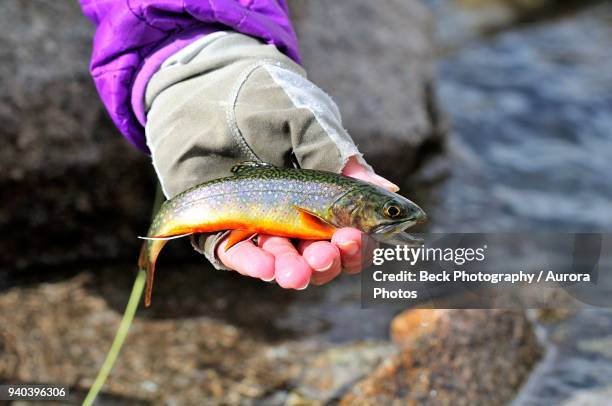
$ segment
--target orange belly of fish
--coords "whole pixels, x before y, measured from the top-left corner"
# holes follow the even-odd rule
[[[165,233],[154,236],[159,238],[168,237],[184,234],[217,232],[227,230],[231,230],[225,248],[228,249],[239,242],[250,238],[256,234],[262,234],[293,238],[312,240],[323,240],[330,239],[337,228],[304,211],[299,211],[297,223],[289,223],[277,221],[265,220],[254,223],[238,220],[229,220],[193,225],[177,224]]]

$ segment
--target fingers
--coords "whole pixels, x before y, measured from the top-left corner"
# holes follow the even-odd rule
[[[347,162],[345,166],[342,171],[342,175],[348,176],[362,180],[382,187],[392,192],[396,192],[400,189],[398,186],[386,179],[376,174],[369,169],[362,165],[358,162],[355,156],[352,156]]]
[[[329,282],[338,276],[344,268],[347,273],[352,274],[360,272],[363,266],[362,262],[373,249],[359,230],[352,228],[344,228],[336,231],[331,242],[325,241],[299,241],[297,250],[289,239],[281,237],[264,235],[259,236],[259,248],[250,241],[244,241],[237,244],[229,250],[224,250],[226,239],[220,243],[217,249],[217,256],[225,266],[242,274],[268,281],[275,279],[282,288],[303,289],[310,283],[321,285]]]
[[[275,273],[275,259],[273,255],[257,247],[250,241],[242,241],[226,251],[225,248],[226,238],[218,245],[217,252],[217,256],[222,263],[228,268],[233,269],[242,274],[261,279],[265,281],[270,281],[274,279]]]
[[[312,273],[312,269],[306,259],[300,255],[289,239],[281,237],[261,235],[258,239],[260,248],[273,255],[274,259],[275,274],[275,278],[278,284],[283,288],[304,289],[308,286]]]
[[[321,285],[329,282],[339,275],[342,269],[341,264],[340,251],[338,247],[327,241],[308,241],[302,240],[298,245],[298,250],[306,260],[310,266],[314,271],[311,276],[311,283],[315,285]]]
[[[334,233],[331,241],[339,248],[340,252],[342,266],[348,274],[353,274],[361,271],[362,254],[361,250],[362,238],[362,234],[358,229],[352,228],[341,228]]]

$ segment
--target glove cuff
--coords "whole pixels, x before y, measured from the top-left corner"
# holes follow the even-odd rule
[[[230,231],[225,231],[220,233],[210,234],[211,233],[193,234],[191,237],[191,243],[194,250],[201,254],[203,254],[216,270],[229,270],[216,256],[216,252],[217,248],[224,238],[228,235]]]

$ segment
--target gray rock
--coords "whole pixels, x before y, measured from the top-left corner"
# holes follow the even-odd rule
[[[120,137],[104,111],[87,70],[93,31],[90,22],[81,15],[76,1],[60,1],[5,0],[0,3],[0,114],[2,147],[0,151],[0,199],[3,203],[0,213],[0,229],[12,231],[0,243],[0,267],[14,268],[36,264],[58,263],[67,261],[133,257],[137,251],[136,234],[145,229],[150,210],[150,198],[153,188],[146,157],[133,149]]]
[[[153,174],[147,158],[126,143],[109,120],[99,100],[87,71],[94,27],[82,16],[76,1],[28,0],[5,0],[0,3],[0,137],[4,141],[0,150],[0,197],[3,209],[0,213],[0,229],[11,231],[0,241],[0,267],[15,269],[34,265],[59,264],[74,261],[134,259],[139,243],[135,236],[146,230],[154,190]],[[384,7],[374,8],[367,0],[339,5],[333,2],[322,4],[310,0],[293,2],[304,58],[313,78],[336,98],[346,116],[345,122],[375,166],[380,166],[386,174],[404,173],[415,165],[415,154],[433,139],[438,139],[436,105],[433,99],[432,71],[433,67],[429,13],[415,1],[395,1]],[[360,29],[355,29],[354,21],[361,21]]]
[[[343,115],[344,124],[368,160],[377,170],[399,182],[417,167],[430,152],[438,148],[443,140],[444,126],[435,96],[434,71],[433,21],[427,8],[415,0],[395,0],[382,3],[365,0],[342,2],[315,0],[290,0],[291,11],[298,36],[304,64],[310,79],[329,93],[338,105]]]

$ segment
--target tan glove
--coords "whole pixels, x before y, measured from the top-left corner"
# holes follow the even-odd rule
[[[191,187],[212,179],[229,176],[232,165],[245,160],[262,161],[279,166],[292,166],[340,172],[351,156],[356,156],[360,163],[369,168],[350,137],[342,126],[339,110],[330,97],[308,80],[302,68],[275,48],[243,34],[222,32],[210,35],[190,45],[169,59],[148,83],[145,102],[147,111],[146,134],[154,165],[165,195],[170,198]],[[207,257],[216,268],[224,268],[213,254],[222,234],[197,236],[192,239],[195,248]]]

